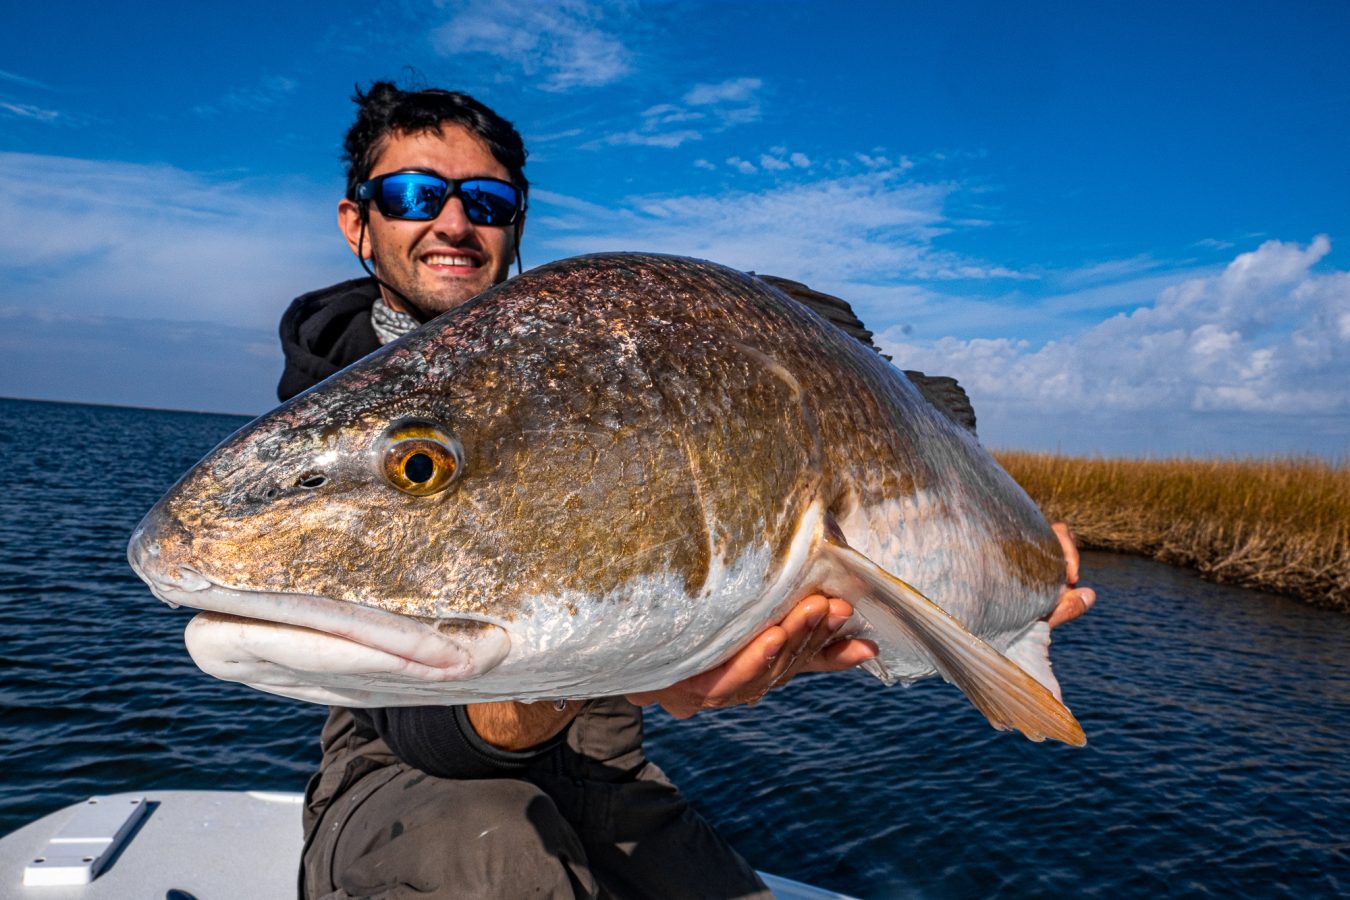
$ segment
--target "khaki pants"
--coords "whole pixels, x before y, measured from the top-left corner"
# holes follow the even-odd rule
[[[573,723],[565,745],[538,762],[521,778],[454,780],[433,777],[392,759],[382,742],[362,753],[327,753],[324,770],[312,785],[301,893],[309,898],[520,898],[524,897],[671,898],[749,898],[769,900],[772,896],[749,865],[685,802],[661,771],[642,756],[640,711],[620,699],[593,701]],[[325,778],[336,789],[330,799],[321,798]]]

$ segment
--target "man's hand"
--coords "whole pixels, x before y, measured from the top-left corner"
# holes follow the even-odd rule
[[[1073,537],[1067,525],[1062,522],[1056,522],[1051,526],[1061,543],[1066,561],[1066,581],[1055,609],[1045,618],[1052,629],[1081,616],[1092,606],[1096,598],[1095,592],[1090,588],[1077,588],[1079,564],[1079,554]]]
[[[852,614],[852,606],[842,599],[813,595],[799,602],[779,625],[772,626],[760,634],[746,647],[722,665],[661,690],[626,695],[630,701],[639,705],[658,703],[675,718],[685,719],[702,709],[757,703],[770,689],[786,683],[798,673],[846,670],[874,657],[878,650],[873,642],[856,639],[830,641]]]

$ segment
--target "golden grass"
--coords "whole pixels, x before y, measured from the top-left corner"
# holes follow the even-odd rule
[[[993,454],[1051,518],[1068,522],[1082,547],[1137,553],[1170,563],[1192,567],[1212,580],[1297,596],[1316,605],[1350,612],[1350,465],[1311,458],[1127,460],[1071,457],[1003,450]]]

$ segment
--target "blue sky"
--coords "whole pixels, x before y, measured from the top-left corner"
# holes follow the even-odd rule
[[[800,280],[847,298],[901,366],[957,376],[971,392],[987,445],[1114,455],[1316,453],[1342,458],[1350,445],[1350,41],[1350,5],[1339,3],[1044,4],[749,2],[404,2],[386,4],[38,5],[7,11],[8,44],[0,75],[0,395],[252,413],[269,409],[280,364],[274,323],[292,295],[360,274],[334,224],[343,178],[338,156],[354,83],[389,78],[471,91],[517,123],[527,142],[534,193],[524,249],[526,266],[577,253],[624,248],[688,254]]]

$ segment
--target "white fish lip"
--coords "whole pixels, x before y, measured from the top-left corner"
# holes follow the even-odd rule
[[[277,624],[309,629],[371,648],[408,662],[407,672],[427,681],[469,680],[494,668],[509,654],[510,636],[499,624],[466,619],[441,621],[471,621],[484,627],[471,641],[441,631],[432,623],[371,607],[314,595],[243,590],[221,585],[187,567],[179,567],[179,579],[168,581],[153,572],[140,572],[154,594],[166,603],[254,620],[262,624]]]
[[[273,665],[288,668],[298,677],[306,670],[291,647],[321,647],[337,653],[330,660],[347,655],[384,673],[398,673],[399,680],[423,684],[472,680],[497,667],[511,652],[511,637],[501,622],[467,617],[428,621],[355,603],[307,594],[246,590],[223,584],[188,566],[165,566],[158,537],[160,522],[153,509],[136,529],[128,545],[128,562],[156,596],[172,607],[183,606],[203,611],[199,625],[223,616],[244,619],[232,633],[234,646],[198,644],[218,661],[232,662],[237,650],[243,657],[259,646],[277,648],[290,662],[255,660],[265,669]],[[309,672],[318,681],[347,669],[339,662],[333,670]],[[472,624],[473,631],[441,630],[446,625]],[[347,653],[342,647],[361,646],[366,652]],[[240,680],[222,672],[205,669],[227,680]],[[189,651],[198,659],[189,640]]]

